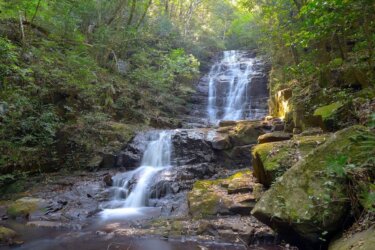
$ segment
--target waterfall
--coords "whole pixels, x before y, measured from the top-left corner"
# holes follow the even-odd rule
[[[210,124],[214,124],[221,120],[236,120],[252,118],[251,101],[248,94],[249,90],[250,82],[253,72],[254,58],[247,58],[243,52],[239,51],[225,51],[222,59],[213,65],[208,76],[209,80],[209,87],[208,104],[207,111]]]
[[[104,211],[104,215],[120,213],[120,211],[130,211],[128,210],[124,210],[112,211],[121,208],[139,208],[147,206],[149,196],[148,193],[148,188],[149,188],[154,176],[160,171],[170,167],[171,161],[171,154],[172,150],[171,135],[170,131],[160,131],[158,134],[156,139],[150,141],[144,151],[140,167],[135,170],[113,176],[113,182],[114,198],[108,205],[109,209]]]

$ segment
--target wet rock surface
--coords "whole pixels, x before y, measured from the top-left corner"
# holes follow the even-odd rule
[[[172,157],[172,165],[177,167],[181,166],[199,164],[205,163],[214,165],[213,167],[219,166],[231,169],[234,169],[249,166],[252,156],[248,153],[250,148],[257,143],[258,137],[270,131],[270,126],[260,121],[230,121],[221,123],[221,127],[215,128],[185,129],[178,129],[171,131],[171,137],[173,146]],[[142,156],[147,144],[157,136],[159,131],[155,130],[137,134],[130,143],[126,145],[117,157],[117,167],[122,167],[128,170],[132,170],[140,165]]]
[[[28,192],[24,194],[19,194],[22,198],[12,201],[8,201],[2,202],[2,207],[6,208],[7,217],[10,218],[24,219],[32,221],[50,221],[62,223],[68,223],[79,224],[89,217],[96,214],[100,209],[99,205],[101,201],[109,199],[108,191],[105,187],[105,183],[102,181],[104,176],[108,175],[109,170],[91,173],[87,172],[46,174],[38,177],[32,177],[28,180],[30,185],[26,185]],[[43,227],[43,223],[38,225]],[[38,182],[38,185],[33,184]]]

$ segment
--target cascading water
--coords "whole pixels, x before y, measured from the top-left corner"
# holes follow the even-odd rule
[[[209,87],[208,106],[207,111],[210,124],[214,124],[221,120],[236,120],[254,118],[252,112],[250,98],[248,95],[248,89],[251,81],[249,80],[253,73],[254,58],[246,58],[243,53],[239,51],[225,51],[223,59],[212,66],[209,75]]]
[[[167,131],[163,131],[158,134],[157,139],[150,141],[147,146],[142,158],[141,166],[135,170],[113,176],[114,199],[107,205],[108,209],[106,209],[101,213],[105,217],[126,213],[130,211],[134,212],[138,208],[146,207],[148,200],[148,190],[154,176],[160,171],[170,167],[172,147],[171,138],[171,133]]]

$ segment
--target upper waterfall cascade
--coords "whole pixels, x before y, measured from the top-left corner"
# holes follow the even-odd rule
[[[209,82],[208,109],[207,109],[209,121],[212,125],[221,120],[231,120],[252,119],[257,118],[256,110],[251,109],[251,96],[249,96],[249,90],[251,83],[251,79],[254,74],[253,66],[256,59],[254,58],[247,58],[243,52],[239,51],[225,51],[223,58],[213,65],[208,76]],[[220,94],[224,98],[219,98]]]

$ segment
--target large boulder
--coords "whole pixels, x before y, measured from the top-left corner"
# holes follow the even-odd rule
[[[226,134],[219,133],[215,133],[211,141],[211,144],[213,148],[219,150],[223,150],[231,148],[232,146],[230,142],[229,136]]]
[[[252,211],[253,215],[263,222],[278,230],[282,234],[288,232],[285,237],[297,239],[307,243],[304,247],[308,249],[323,243],[321,239],[330,236],[343,227],[343,222],[347,219],[350,206],[350,198],[347,189],[347,181],[344,168],[348,165],[351,167],[361,166],[368,159],[373,156],[373,150],[365,150],[363,146],[371,135],[373,134],[364,127],[358,126],[353,126],[336,133],[322,145],[306,156],[303,160],[296,163],[293,167],[286,171],[284,175],[265,193]]]
[[[209,131],[204,129],[200,130],[179,130],[175,131],[171,138],[173,147],[173,152],[172,157],[175,164],[177,166],[196,164],[202,163],[213,162],[216,160],[216,156],[211,144],[208,139],[208,135]]]
[[[242,146],[247,145],[256,144],[259,136],[265,134],[266,132],[264,126],[261,121],[239,121],[229,132],[229,137],[233,146]]]
[[[293,140],[259,144],[252,148],[252,163],[254,170],[254,176],[257,178],[259,182],[268,187],[287,170],[297,162],[302,159],[315,148],[325,142],[329,135],[325,134],[326,135],[304,136],[294,136]]]

